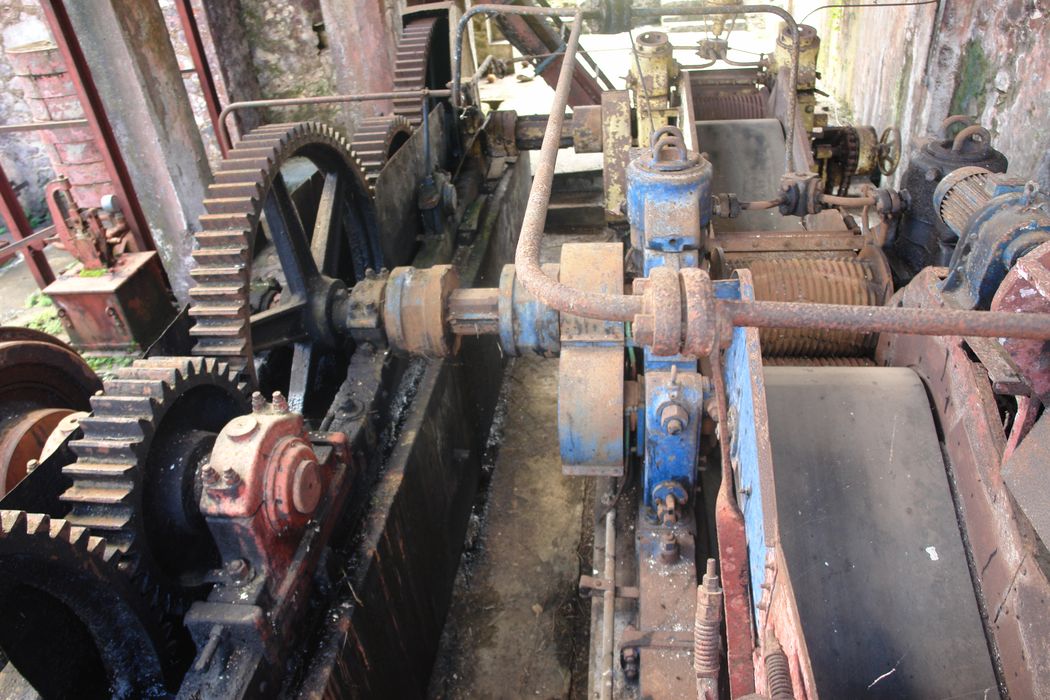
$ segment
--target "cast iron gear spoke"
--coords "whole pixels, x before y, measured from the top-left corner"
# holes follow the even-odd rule
[[[121,556],[85,528],[60,519],[13,510],[1,510],[0,521],[0,647],[17,670],[44,697],[166,697],[171,671],[169,660],[170,631],[160,620],[160,615],[123,572]]]
[[[247,390],[228,363],[214,359],[169,357],[139,360],[129,367],[120,369],[105,385],[105,393],[91,398],[92,416],[81,420],[83,438],[70,443],[77,460],[62,470],[74,483],[61,497],[72,506],[67,520],[105,538],[110,553],[118,550],[124,555],[129,576],[165,611],[179,612],[202,587],[204,574],[219,564],[217,551],[198,509],[199,494],[198,475],[200,463],[207,458],[217,433],[232,419],[249,411]]]
[[[197,285],[190,292],[196,355],[222,358],[263,388],[287,391],[293,408],[300,410],[306,395],[290,391],[293,385],[307,386],[324,358],[311,350],[315,343],[332,350],[341,343],[332,333],[325,314],[332,297],[364,276],[366,269],[381,269],[383,260],[372,199],[361,164],[341,135],[325,124],[308,122],[262,126],[246,136],[223,162],[208,193],[194,257],[198,267],[191,273]],[[260,370],[261,352],[294,348],[295,358],[279,352]],[[306,377],[290,377],[295,367],[305,367]]]

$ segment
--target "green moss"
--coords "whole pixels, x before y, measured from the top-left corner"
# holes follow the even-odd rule
[[[984,109],[988,84],[991,79],[991,65],[978,40],[972,38],[964,48],[950,105],[950,114],[962,114],[979,115]]]
[[[135,355],[98,355],[84,354],[83,358],[90,368],[98,374],[104,374],[120,368],[130,366],[135,359]]]
[[[78,273],[80,277],[89,278],[95,278],[103,276],[107,274],[108,270],[104,268],[99,269],[83,269]]]

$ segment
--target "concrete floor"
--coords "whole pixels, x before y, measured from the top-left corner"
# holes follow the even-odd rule
[[[0,267],[0,325],[24,325],[40,314],[40,308],[27,309],[26,304],[29,297],[39,289],[22,256],[18,255]],[[75,258],[54,246],[48,246],[45,250],[45,254],[56,276],[75,263]]]

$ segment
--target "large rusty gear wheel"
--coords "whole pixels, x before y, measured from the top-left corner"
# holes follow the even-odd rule
[[[248,134],[222,163],[209,190],[193,256],[197,266],[191,273],[197,285],[190,290],[195,355],[223,358],[256,383],[256,357],[267,350],[306,343],[319,332],[313,305],[321,287],[329,291],[334,283],[350,286],[368,270],[381,268],[383,259],[372,198],[360,163],[338,131],[316,122],[264,126]],[[261,308],[253,308],[251,288],[260,285],[271,287]]]
[[[166,697],[171,676],[168,633],[157,612],[122,571],[121,557],[85,528],[45,515],[2,509],[0,515],[0,642],[3,652],[22,676],[44,697]]]
[[[78,460],[62,470],[74,483],[61,497],[72,506],[67,518],[71,524],[88,528],[92,535],[105,537],[108,552],[120,551],[128,573],[143,592],[165,612],[181,612],[195,595],[203,590],[204,573],[220,564],[218,553],[197,507],[196,477],[200,461],[207,458],[216,435],[232,418],[249,412],[247,389],[227,363],[215,359],[170,357],[141,360],[117,371],[115,377],[105,383],[105,393],[91,398],[93,415],[80,421],[84,437],[70,444]]]
[[[396,53],[394,87],[395,91],[419,90],[424,88],[443,89],[451,79],[451,69],[449,62],[447,17],[435,15],[407,18]],[[394,99],[394,114],[406,117],[413,128],[419,127],[422,122],[422,100],[419,96]]]
[[[351,143],[352,150],[362,163],[366,180],[373,193],[380,173],[387,162],[411,136],[412,128],[408,120],[399,115],[364,118],[354,133]]]

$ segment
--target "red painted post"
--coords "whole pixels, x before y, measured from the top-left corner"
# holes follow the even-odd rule
[[[220,99],[208,61],[197,20],[192,7],[192,0],[176,0],[176,5],[191,58],[201,86],[211,122],[224,158],[227,154],[227,149],[220,133],[221,128],[219,115],[221,110]]]
[[[99,145],[114,188],[116,198],[134,238],[140,250],[153,250],[155,246],[147,221],[137,198],[133,184],[113,133],[75,32],[69,19],[63,0],[41,0],[40,4],[52,34],[75,86],[86,117]]]
[[[0,212],[7,227],[16,241],[21,240],[32,234],[32,229],[13,188],[1,165],[0,168]],[[21,251],[32,274],[41,290],[55,280],[55,276],[49,264],[41,246],[30,244]]]

